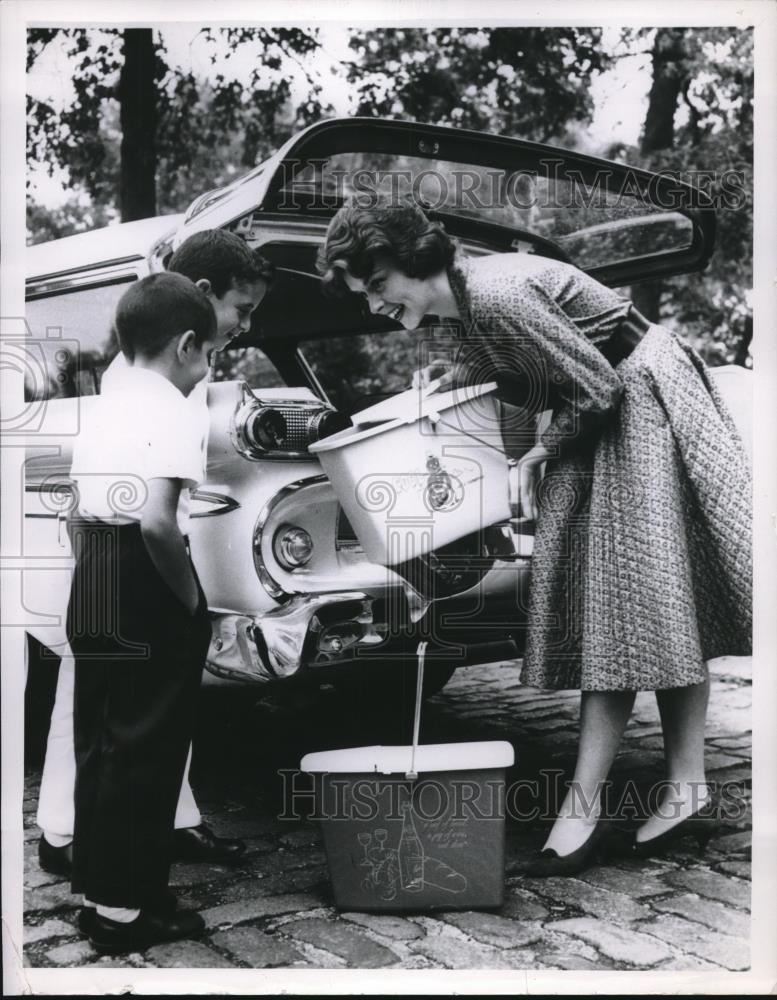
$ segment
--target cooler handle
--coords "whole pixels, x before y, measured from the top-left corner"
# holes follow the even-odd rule
[[[417,647],[417,668],[415,708],[410,770],[405,773],[406,780],[417,780],[418,774],[415,769],[415,758],[419,739],[424,669],[425,658],[428,642],[422,640]]]

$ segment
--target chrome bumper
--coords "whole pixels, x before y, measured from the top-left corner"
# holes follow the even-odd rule
[[[360,591],[321,595],[298,595],[282,606],[260,617],[231,614],[217,614],[212,617],[213,635],[205,664],[211,672],[222,677],[264,682],[287,678],[298,672],[304,666],[307,643],[316,657],[329,656],[334,660],[350,654],[360,648],[378,646],[387,640],[386,628],[374,622],[372,610],[373,599]]]
[[[358,591],[317,594],[299,594],[289,598],[288,602],[261,616],[242,615],[235,613],[212,613],[213,635],[205,664],[211,673],[225,678],[264,683],[288,678],[300,672],[338,666],[355,659],[369,648],[390,655],[392,629],[385,620],[376,620],[372,609],[377,598]],[[533,536],[525,532],[526,525],[519,519],[490,528],[497,567],[507,569],[516,564],[528,567],[533,545]],[[420,622],[433,603],[414,591],[404,580],[388,598],[393,611],[402,606],[398,618],[408,624]],[[386,616],[385,595],[381,615]]]

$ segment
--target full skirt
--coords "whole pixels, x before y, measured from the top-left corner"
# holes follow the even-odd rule
[[[544,688],[594,690],[656,690],[702,683],[707,677],[706,661],[720,655],[748,655],[751,651],[752,610],[751,473],[745,450],[728,409],[700,357],[666,328],[652,325],[630,356],[616,368],[625,386],[621,404],[596,441],[587,443],[573,456],[550,463],[539,493],[540,508],[533,556],[527,644],[521,678],[525,684]]]

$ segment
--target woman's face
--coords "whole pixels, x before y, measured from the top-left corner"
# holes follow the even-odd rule
[[[403,272],[388,258],[378,258],[372,274],[364,281],[345,271],[343,279],[350,290],[365,297],[373,314],[382,314],[399,322],[407,329],[414,329],[422,323],[424,317],[431,311],[430,306],[433,290],[429,280],[410,277]]]

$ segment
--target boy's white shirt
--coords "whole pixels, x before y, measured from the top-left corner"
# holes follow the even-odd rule
[[[123,355],[119,353],[103,375],[100,396],[90,401],[88,420],[84,420],[74,446],[71,477],[76,482],[79,497],[78,510],[83,516],[126,523],[140,520],[148,481],[152,478],[177,478],[183,481],[177,513],[178,527],[187,535],[189,526],[190,488],[204,480],[208,428],[207,383],[204,378],[187,398],[170,382],[158,373],[129,365]]]
[[[194,388],[186,399],[192,406],[196,419],[205,421],[206,431],[208,426],[207,413],[207,392],[208,376],[205,376]],[[101,377],[100,390],[102,395],[106,389],[110,390],[114,384],[114,379],[120,378],[122,374],[132,367],[128,363],[123,353],[119,352],[113,359]],[[205,415],[203,419],[202,408],[205,408]]]

